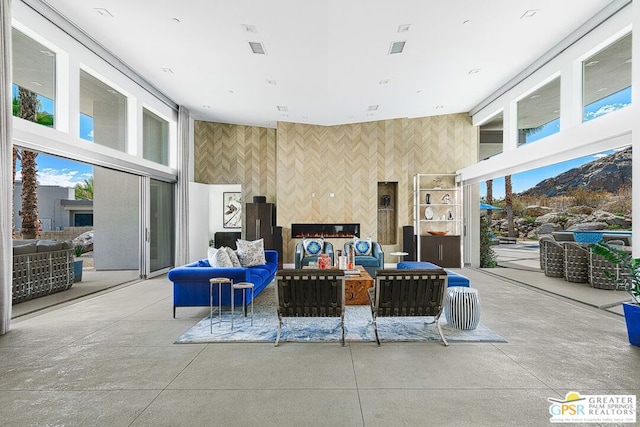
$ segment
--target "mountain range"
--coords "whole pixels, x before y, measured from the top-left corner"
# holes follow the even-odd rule
[[[517,195],[522,196],[539,197],[544,196],[549,197],[566,195],[573,189],[582,187],[593,191],[615,193],[621,188],[625,186],[631,187],[632,181],[632,147],[624,149],[569,170],[554,177],[546,179],[529,189]]]

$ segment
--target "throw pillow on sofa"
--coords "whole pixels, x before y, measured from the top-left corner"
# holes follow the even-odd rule
[[[240,267],[242,266],[237,255],[235,251],[229,247],[224,247],[225,250],[229,256],[230,259],[232,263],[233,267]]]
[[[233,267],[232,261],[224,248],[217,249],[209,246],[208,252],[208,256],[209,264],[213,267],[224,268]]]
[[[367,256],[371,255],[372,251],[372,247],[371,238],[364,239],[354,238],[353,246],[354,246],[356,256]]]
[[[316,239],[303,239],[302,244],[304,251],[304,256],[319,256],[322,252],[324,245],[324,238],[318,238]]]
[[[264,240],[260,239],[255,241],[249,241],[238,239],[236,244],[238,249],[237,253],[240,263],[243,267],[247,267],[266,264],[266,260],[264,252]]]

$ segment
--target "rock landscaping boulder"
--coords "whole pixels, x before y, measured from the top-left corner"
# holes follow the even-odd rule
[[[83,246],[83,253],[89,252],[93,251],[94,231],[92,230],[81,234],[73,240],[74,247],[77,246]]]
[[[603,230],[607,229],[607,224],[603,222],[584,222],[586,223],[582,223],[576,224],[570,228],[567,228],[568,231],[580,231],[599,230]]]
[[[532,217],[539,217],[548,213],[552,212],[552,208],[534,205],[525,208],[522,214],[522,215]]]

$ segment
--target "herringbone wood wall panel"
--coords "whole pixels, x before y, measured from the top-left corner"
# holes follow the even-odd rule
[[[413,224],[413,175],[417,173],[450,173],[475,163],[477,159],[477,131],[467,114],[458,114],[414,119],[402,119],[326,127],[279,122],[277,137],[278,222],[283,228],[283,240],[285,244],[285,262],[292,262],[296,241],[290,241],[290,223],[356,222],[361,224],[361,237],[377,238],[377,182],[398,182],[397,233],[401,236],[401,226]],[[383,247],[386,253],[401,249],[401,241],[397,245]],[[344,241],[336,240],[334,247],[341,248]]]
[[[195,182],[210,184],[242,184],[243,201],[251,203],[253,196],[258,195],[266,196],[268,202],[275,202],[277,190],[276,175],[276,129],[254,127],[196,121],[194,129],[195,175]]]
[[[397,232],[400,237],[402,226],[413,224],[413,176],[417,173],[450,173],[477,162],[477,130],[466,113],[413,119],[401,119],[334,126],[320,126],[279,122],[277,130],[215,123],[195,122],[195,174],[197,182],[223,184],[242,183],[244,201],[250,201],[253,195],[263,195],[277,204],[277,222],[283,229],[284,263],[292,263],[296,241],[291,240],[291,223],[355,222],[361,224],[361,237],[377,238],[378,182],[398,182]],[[383,247],[386,253],[402,249],[400,240],[397,245]],[[345,241],[336,239],[333,243],[336,249],[340,249]]]

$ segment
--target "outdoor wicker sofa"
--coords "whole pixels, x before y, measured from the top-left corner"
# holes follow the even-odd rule
[[[73,245],[72,241],[34,240],[13,240],[13,265],[12,300],[14,304],[69,289],[74,284],[74,264]]]

